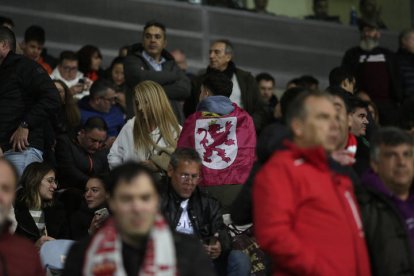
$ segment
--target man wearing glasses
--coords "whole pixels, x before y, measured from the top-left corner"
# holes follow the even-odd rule
[[[172,154],[170,164],[167,172],[169,177],[168,183],[162,187],[162,193],[161,210],[172,228],[181,233],[195,236],[203,242],[206,251],[214,264],[219,275],[248,275],[250,271],[250,262],[248,257],[240,251],[231,250],[231,242],[229,234],[226,231],[222,216],[221,206],[217,200],[199,189],[198,184],[201,179],[201,159],[197,152],[193,149],[185,148],[179,148]]]
[[[90,89],[90,96],[87,96],[81,99],[78,104],[81,115],[81,123],[85,123],[89,118],[99,116],[106,122],[108,129],[108,141],[106,141],[106,145],[110,147],[125,123],[125,115],[121,108],[117,102],[115,89],[109,81],[103,79],[94,82]]]

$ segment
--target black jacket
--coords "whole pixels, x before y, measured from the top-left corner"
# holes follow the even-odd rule
[[[251,73],[242,70],[236,67],[235,70],[236,77],[241,91],[241,96],[242,108],[248,112],[252,117],[257,133],[260,133],[262,129],[266,126],[269,120],[269,115],[266,104],[262,99],[255,79]],[[199,101],[200,89],[203,81],[207,74],[205,73],[195,78],[192,82],[192,86],[191,95],[187,100],[184,105],[184,113],[187,118],[190,115],[195,112]]]
[[[43,150],[44,142],[43,124],[52,114],[57,113],[60,107],[60,100],[58,92],[54,84],[45,70],[37,63],[23,56],[10,52],[0,65],[0,146],[4,152],[8,150],[13,146],[9,142],[12,135],[23,121],[27,122],[29,126],[29,132],[28,141],[31,147]]]
[[[414,54],[407,51],[407,50],[400,48],[397,53],[397,58],[399,63],[399,67],[401,75],[402,86],[404,93],[404,98],[409,98],[414,97]]]
[[[82,201],[80,208],[70,216],[70,225],[71,235],[72,239],[76,240],[80,240],[89,236],[88,231],[96,211],[103,208],[107,208],[109,211],[109,208],[105,205],[98,206],[98,207],[93,209],[89,209],[85,201]]]
[[[170,102],[180,124],[184,121],[184,118],[180,101],[183,101],[190,96],[191,88],[191,84],[189,79],[186,75],[184,71],[179,68],[171,54],[165,50],[162,51],[162,55],[166,60],[162,65],[162,72],[155,71],[142,55],[143,48],[142,44],[135,44],[130,47],[128,56],[125,58],[124,65],[125,78],[127,86],[130,88],[126,96],[128,118],[134,116],[133,99],[133,88],[139,83],[146,80],[152,80],[162,85]]]
[[[359,204],[365,232],[365,237],[371,261],[372,276],[387,276],[391,275],[395,276],[410,275],[414,275],[414,256],[412,251],[410,239],[407,231],[405,223],[395,206],[384,195],[370,187],[361,186],[357,186],[355,190],[357,199]]]
[[[173,234],[177,261],[178,274],[181,276],[208,276],[215,275],[210,260],[204,252],[204,250],[199,242],[190,236],[176,233]],[[62,276],[78,276],[83,275],[82,271],[84,264],[85,254],[91,240],[90,238],[74,244],[71,248],[66,259],[65,268]],[[124,265],[127,275],[137,275],[137,271],[134,271],[134,266],[128,266],[124,264],[131,264],[131,261],[138,263],[142,263],[143,256],[145,252],[131,256],[131,251],[124,250],[125,245],[123,247],[122,254]]]
[[[201,241],[211,237],[216,233],[218,233],[223,255],[227,255],[231,249],[231,238],[225,228],[225,225],[223,221],[220,203],[214,198],[203,192],[197,187],[196,188],[189,200],[188,207],[188,214],[194,229],[195,234]],[[164,189],[161,194],[162,196],[161,211],[168,222],[171,228],[175,230],[181,216],[182,211],[180,207],[180,204],[183,199],[180,198],[173,189],[170,183],[163,185]]]
[[[15,215],[17,223],[17,227],[15,233],[35,242],[41,237],[40,233],[33,219],[30,214],[29,210],[23,199],[24,191],[23,188],[18,191],[16,200],[14,208]],[[65,239],[69,238],[69,231],[68,224],[65,211],[63,205],[59,202],[55,200],[53,205],[49,207],[46,207],[43,209],[44,213],[45,223],[48,235],[56,239]]]
[[[101,150],[93,154],[86,152],[77,142],[75,138],[71,139],[68,135],[61,135],[57,138],[56,149],[57,173],[60,184],[64,187],[72,187],[77,188],[83,191],[85,187],[86,183],[90,176],[107,172],[109,172],[109,167],[107,159],[108,150]]]
[[[398,63],[395,54],[389,50],[385,48],[379,47],[374,48],[372,51],[368,52],[363,50],[359,47],[355,47],[348,50],[345,54],[342,61],[342,65],[350,70],[355,74],[356,79],[358,88],[360,80],[359,77],[361,73],[361,64],[359,61],[361,54],[384,54],[385,56],[387,69],[390,77],[391,87],[390,95],[395,102],[400,104],[403,99],[403,94],[401,86],[400,75]]]

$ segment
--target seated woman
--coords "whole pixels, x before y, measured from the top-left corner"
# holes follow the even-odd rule
[[[109,216],[108,210],[107,201],[109,195],[104,182],[105,175],[98,175],[90,178],[86,185],[84,196],[84,200],[81,205],[80,209],[71,216],[70,222],[71,234],[73,239],[78,240],[88,236],[88,234],[92,235],[97,229],[99,229]]]
[[[66,215],[62,204],[58,202],[54,199],[54,194],[58,187],[55,177],[55,172],[53,168],[46,163],[35,162],[26,167],[21,178],[21,189],[18,190],[15,203],[14,210],[17,223],[17,228],[15,233],[25,237],[35,242],[35,245],[40,248],[43,243],[50,240],[68,238],[69,234],[67,224]]]
[[[117,101],[125,110],[127,108],[126,97],[127,89],[128,91],[127,86],[125,82],[124,67],[124,57],[116,57],[112,62],[110,67],[107,70],[106,74],[109,81],[114,84],[115,89],[116,93]],[[131,102],[132,103],[128,103],[128,107],[130,108],[129,113],[133,113],[133,103]],[[132,114],[131,117],[133,116]]]
[[[134,91],[135,117],[131,119],[125,124],[111,148],[108,157],[109,165],[111,169],[127,161],[145,162],[151,168],[156,172],[158,168],[152,160],[151,156],[157,155],[164,149],[175,149],[178,138],[180,134],[181,128],[174,114],[170,103],[162,86],[155,82],[151,81],[143,81],[136,86]]]

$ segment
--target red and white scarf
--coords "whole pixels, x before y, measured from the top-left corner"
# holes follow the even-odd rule
[[[98,231],[94,236],[87,250],[83,270],[83,275],[88,276],[126,276],[127,274],[123,265],[122,256],[122,245],[121,238],[116,228],[113,220],[109,219],[105,226]],[[157,215],[154,225],[150,233],[146,248],[143,264],[140,269],[138,276],[177,276],[175,247],[172,234],[167,224],[161,215]]]

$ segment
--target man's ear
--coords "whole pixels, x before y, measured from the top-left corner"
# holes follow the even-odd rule
[[[171,178],[174,172],[174,170],[171,164],[168,165],[167,173],[168,177],[170,177]]]
[[[290,127],[294,135],[294,136],[298,137],[302,137],[304,133],[303,128],[303,122],[301,120],[294,118],[291,122]]]

